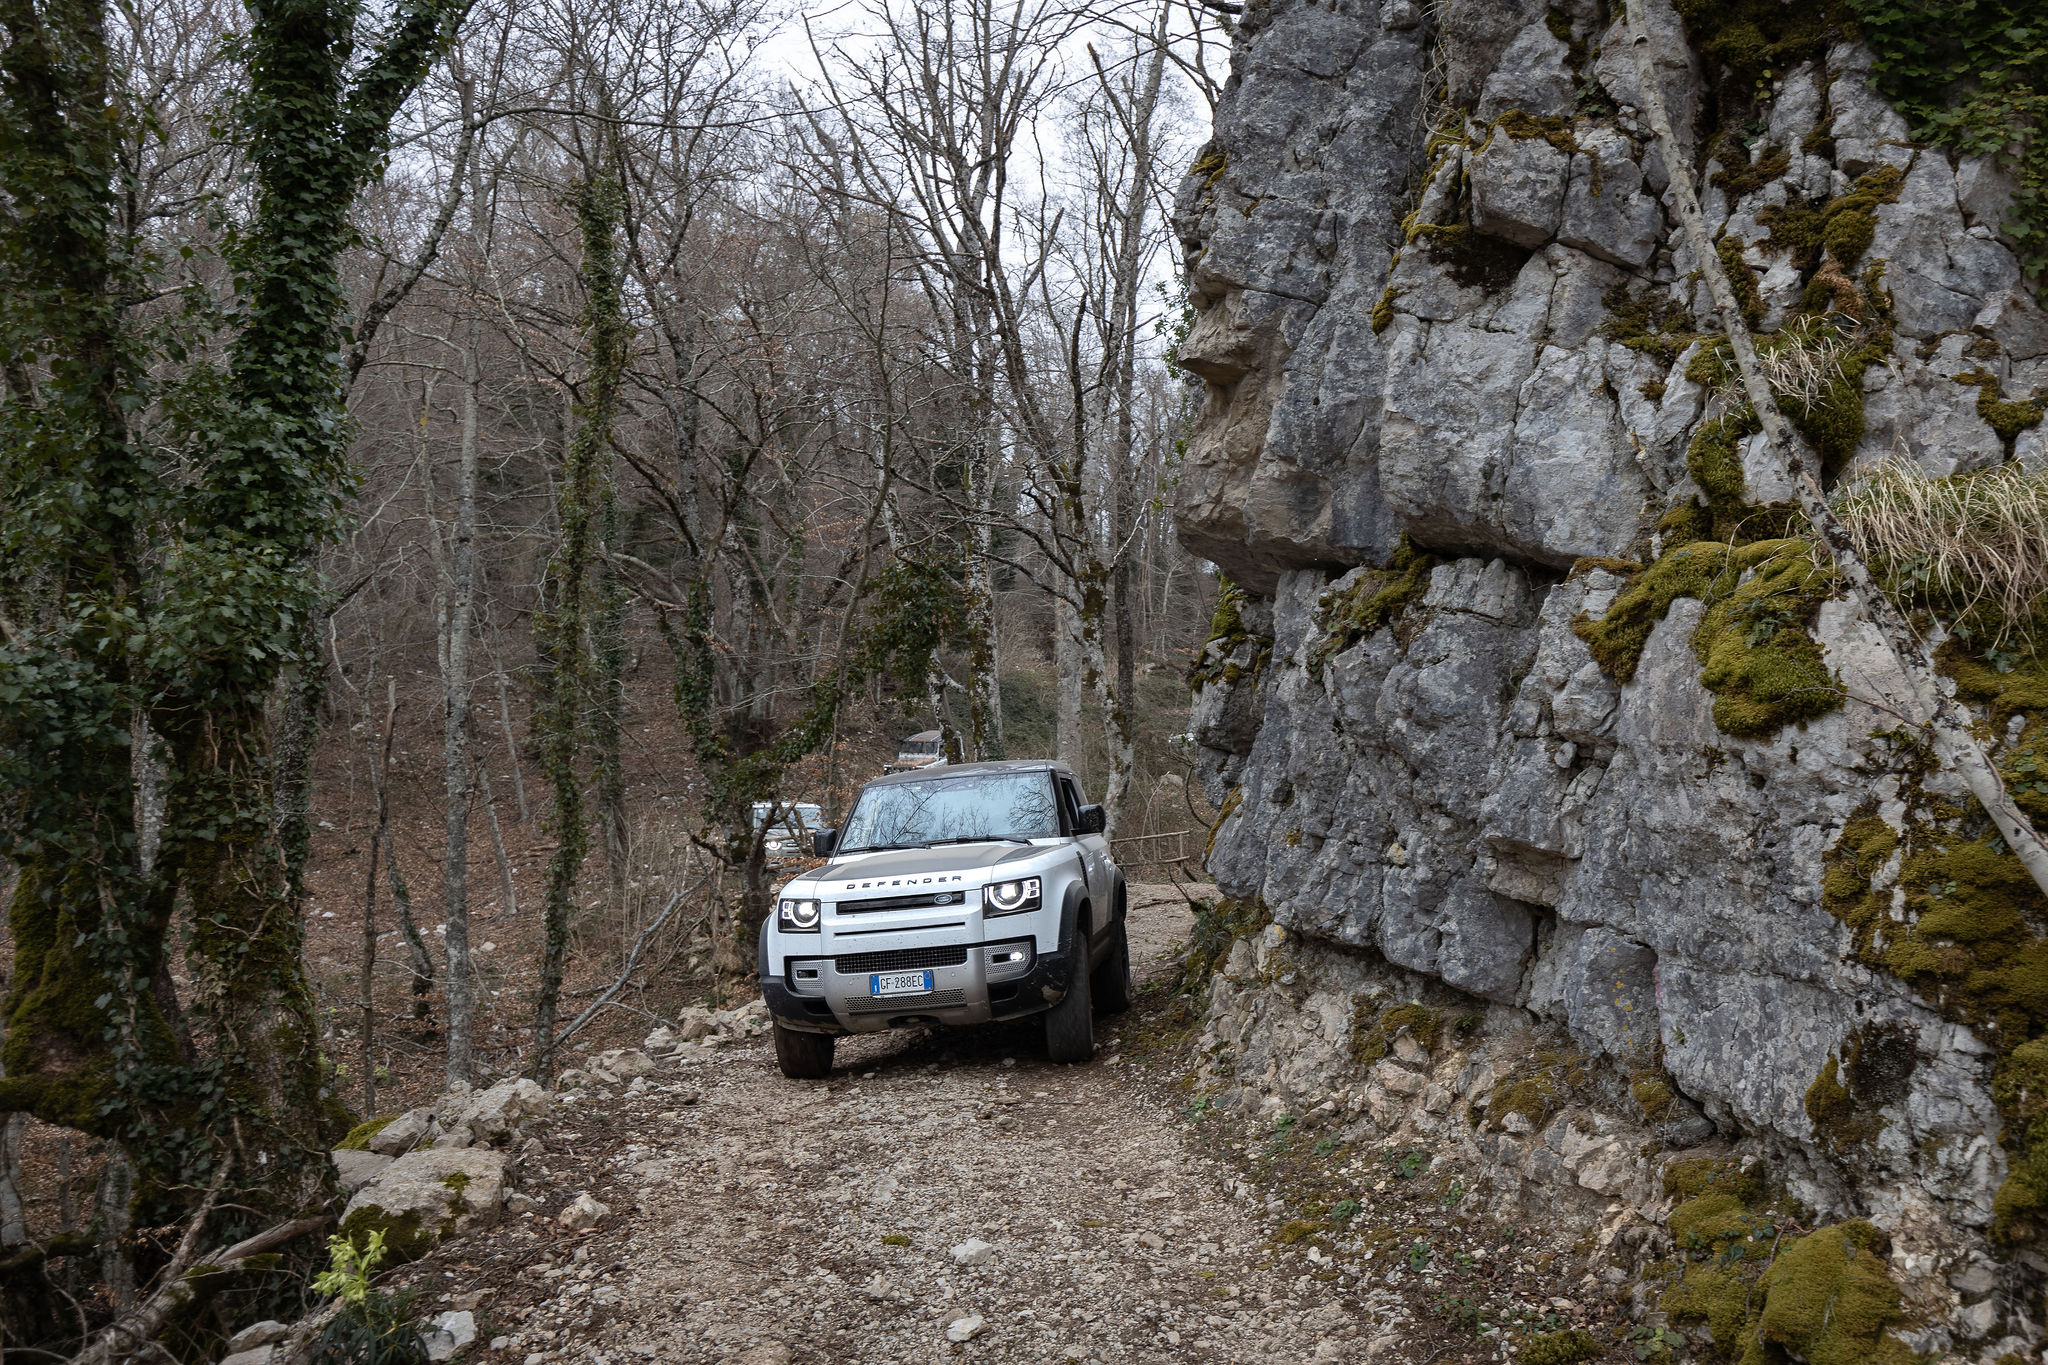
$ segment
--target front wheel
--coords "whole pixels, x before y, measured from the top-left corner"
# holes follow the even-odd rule
[[[774,1039],[777,1061],[782,1074],[791,1079],[816,1079],[826,1077],[831,1069],[835,1043],[834,1036],[788,1029],[778,1021],[774,1026]]]
[[[1088,946],[1086,937],[1076,933],[1074,952],[1078,955],[1068,993],[1044,1016],[1048,1058],[1055,1063],[1080,1064],[1090,1062],[1094,1054],[1094,1043],[1091,974],[1087,966]]]
[[[1113,941],[1109,952],[1092,973],[1091,988],[1095,1012],[1104,1015],[1119,1015],[1125,1013],[1131,1006],[1131,973],[1126,923],[1120,919],[1113,928]]]

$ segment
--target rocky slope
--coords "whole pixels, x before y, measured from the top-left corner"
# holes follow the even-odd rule
[[[1197,674],[1194,727],[1211,796],[1226,807],[1208,862],[1242,928],[1273,922],[1255,955],[1247,938],[1216,978],[1207,1035],[1214,1089],[1240,1106],[1335,1106],[1380,1133],[1431,1133],[1494,1166],[1497,1198],[1608,1218],[1642,1225],[1617,1265],[1639,1316],[1723,1355],[1758,1337],[1806,1356],[1798,1331],[1759,1306],[1805,1261],[1698,1225],[1700,1198],[1731,1199],[1756,1226],[1855,1228],[1841,1275],[1880,1261],[1891,1297],[1865,1333],[1869,1352],[1946,1348],[1991,1359],[2039,1340],[2043,1176],[2032,1138],[2048,992],[2038,955],[2048,910],[1920,745],[1890,657],[1790,530],[1751,420],[1731,399],[1710,300],[1663,198],[1669,175],[1649,140],[1616,4],[1275,2],[1247,6],[1214,138],[1183,184],[1178,217],[1197,320],[1180,357],[1208,388],[1179,489],[1180,534],[1235,582]],[[1723,258],[1789,384],[1807,383],[1790,414],[1839,480],[1890,459],[1938,479],[2007,462],[2048,465],[2048,326],[2004,237],[2011,186],[1994,166],[1909,142],[1907,122],[1869,82],[1869,52],[1837,35],[1783,36],[1793,9],[1735,5],[1777,43],[1769,67],[1731,70],[1727,35],[1686,26],[1662,3],[1650,5],[1656,64]],[[1952,642],[1945,654],[2008,771],[2029,773],[2048,695],[2034,664],[2002,674]],[[1746,1287],[1717,1319],[1702,1266],[1724,1275],[1731,1245]]]

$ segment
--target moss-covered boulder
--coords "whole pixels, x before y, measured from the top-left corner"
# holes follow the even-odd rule
[[[501,1151],[479,1148],[419,1150],[399,1158],[353,1195],[344,1211],[340,1232],[353,1239],[381,1229],[395,1260],[415,1260],[449,1236],[496,1223],[504,1194],[505,1156]]]

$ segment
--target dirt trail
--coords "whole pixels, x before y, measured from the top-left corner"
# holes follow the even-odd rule
[[[1185,1143],[1184,1096],[1120,1047],[1128,1021],[1107,1020],[1096,1062],[1076,1069],[1046,1063],[1036,1022],[944,1033],[898,1033],[841,1042],[836,1070],[826,1082],[786,1081],[761,1043],[658,1069],[644,1093],[594,1096],[562,1118],[517,1181],[541,1208],[421,1265],[422,1309],[476,1305],[480,1334],[474,1359],[528,1365],[576,1361],[913,1365],[936,1360],[1154,1362],[1363,1360],[1374,1328],[1299,1249],[1273,1250],[1273,1226],[1226,1166]],[[1189,914],[1171,888],[1133,888],[1133,960],[1142,980],[1169,970],[1167,945],[1184,935]],[[614,1210],[601,1229],[580,1236],[561,1231],[547,1215],[584,1189]]]

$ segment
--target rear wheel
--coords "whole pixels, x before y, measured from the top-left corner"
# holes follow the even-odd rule
[[[773,1029],[777,1061],[782,1074],[791,1079],[814,1079],[826,1077],[831,1069],[835,1043],[834,1036],[787,1029],[778,1020]]]
[[[1104,1015],[1121,1015],[1129,1009],[1131,1002],[1131,974],[1126,923],[1120,919],[1112,929],[1113,938],[1109,952],[1094,970],[1091,981],[1094,1011]]]
[[[1089,1062],[1094,1054],[1094,1043],[1091,974],[1086,965],[1089,949],[1086,937],[1077,934],[1073,950],[1078,957],[1070,986],[1064,998],[1045,1014],[1047,1054],[1050,1060],[1059,1063],[1079,1064]]]

